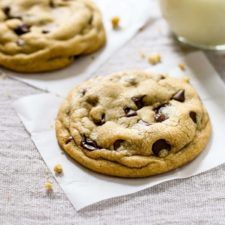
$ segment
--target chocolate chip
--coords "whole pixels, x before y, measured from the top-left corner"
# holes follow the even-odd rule
[[[185,92],[182,88],[182,90],[180,90],[172,96],[172,100],[173,99],[180,102],[184,102],[185,100]]]
[[[152,147],[152,152],[153,150],[154,155],[158,156],[160,155],[160,151],[163,150],[171,151],[169,150],[171,150],[171,146],[167,141],[163,139],[160,139],[158,140],[154,143]]]
[[[73,139],[73,137],[71,135],[65,142],[65,144],[69,144]]]
[[[84,136],[82,139],[81,144],[82,147],[90,151],[92,151],[100,149],[96,142],[92,140],[91,139]]]
[[[197,123],[197,116],[196,112],[192,111],[189,113],[189,115],[194,123]]]
[[[115,141],[113,145],[115,151],[116,150],[119,148],[120,148],[121,144],[125,141],[120,139],[116,141]]]
[[[138,115],[137,114],[137,112],[129,107],[127,106],[123,108],[124,111],[127,117],[130,117]]]
[[[27,24],[23,24],[18,26],[14,29],[14,32],[18,35],[22,35],[26,33],[30,32],[30,26],[27,25]]]
[[[161,104],[158,106],[154,108],[155,114],[155,121],[158,122],[162,122],[167,119],[169,118],[164,114],[162,113],[161,109],[169,105],[168,103],[164,103],[162,104]]]
[[[96,125],[100,125],[99,126],[104,124],[105,122],[105,113],[103,113],[100,120],[96,121],[95,122]]]
[[[11,11],[10,7],[7,6],[2,9],[6,16],[8,17],[10,13],[10,9]]]
[[[131,98],[133,102],[134,102],[138,109],[142,108],[144,105],[143,98],[147,95],[139,95],[141,96],[136,96]]]

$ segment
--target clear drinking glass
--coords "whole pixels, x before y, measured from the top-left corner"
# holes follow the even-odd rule
[[[192,46],[204,49],[215,50],[225,50],[225,0],[160,0],[160,5],[162,13],[164,17],[167,21],[170,26],[176,37],[180,42],[188,44]]]

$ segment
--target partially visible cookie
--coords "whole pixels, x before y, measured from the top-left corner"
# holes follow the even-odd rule
[[[105,77],[97,77],[85,82],[73,89],[61,107],[58,114],[56,122],[56,133],[58,141],[63,150],[67,152],[72,158],[82,165],[94,171],[108,175],[122,177],[144,177],[162,173],[175,169],[187,163],[195,158],[205,147],[209,140],[211,132],[211,127],[208,114],[199,97],[186,78],[175,78],[164,75],[158,75],[142,71],[135,72],[124,72],[118,73]]]
[[[62,68],[72,63],[77,56],[87,54],[94,52],[103,46],[106,38],[101,15],[99,11],[91,0],[2,0],[0,3],[0,65],[7,68],[20,72],[40,72],[49,71]]]

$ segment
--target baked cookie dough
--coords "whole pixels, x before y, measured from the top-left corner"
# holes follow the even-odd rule
[[[85,82],[74,88],[60,108],[56,121],[56,133],[58,141],[63,150],[67,152],[72,158],[82,165],[94,171],[104,174],[121,177],[144,177],[162,173],[175,169],[187,163],[195,158],[205,147],[209,140],[211,132],[211,127],[208,114],[196,92],[190,84],[188,78],[176,78],[165,75],[158,75],[142,71],[137,71],[133,72],[121,72],[105,77],[97,77]]]
[[[18,72],[41,72],[54,70],[62,68],[72,63],[78,56],[94,52],[103,46],[106,38],[101,15],[99,11],[91,0],[0,0],[0,66],[2,66]]]

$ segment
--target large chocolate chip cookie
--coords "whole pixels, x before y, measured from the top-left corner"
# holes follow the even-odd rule
[[[209,118],[206,110],[196,92],[189,83],[188,78],[175,78],[168,76],[157,75],[142,71],[135,72],[123,72],[104,77],[98,77],[85,82],[75,88],[71,92],[61,107],[56,122],[56,132],[59,144],[67,153],[79,163],[88,168],[97,172],[109,175],[123,177],[143,177],[163,173],[179,167],[194,159],[204,148],[208,142],[211,132],[211,127]]]

